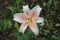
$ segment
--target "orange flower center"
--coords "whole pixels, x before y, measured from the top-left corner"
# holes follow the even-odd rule
[[[27,19],[26,17],[26,22],[31,23],[32,21],[32,17],[28,17]]]

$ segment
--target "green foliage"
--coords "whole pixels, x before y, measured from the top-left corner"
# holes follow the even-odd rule
[[[8,6],[10,7],[7,7],[12,13],[13,16],[13,13],[17,12],[15,10],[16,8],[12,6]]]
[[[13,30],[11,34],[11,35],[15,35],[17,38],[17,40],[29,40],[29,35],[27,34],[23,34],[21,33],[17,30]]]
[[[52,1],[53,0],[49,0],[47,4],[47,7],[51,7]]]
[[[19,29],[19,25],[16,21],[14,24],[14,27],[18,30]]]
[[[0,23],[2,26],[0,31],[4,30],[11,27],[12,25],[12,21],[11,20],[3,19],[1,21],[0,19]]]

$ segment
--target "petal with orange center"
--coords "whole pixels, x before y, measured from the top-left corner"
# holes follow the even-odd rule
[[[26,19],[26,17],[24,13],[18,13],[14,14],[14,19],[12,19],[20,23],[25,23]]]
[[[23,5],[23,10],[26,15],[28,16],[30,11],[29,7],[28,6],[28,5],[24,6]]]
[[[28,27],[28,23],[23,23],[19,29],[19,33],[20,32],[24,33],[26,28]]]
[[[35,18],[34,21],[37,23],[43,23],[44,21],[45,20],[41,17],[37,17],[39,18]]]
[[[33,22],[29,24],[30,29],[32,30],[35,35],[38,35],[39,33],[38,27],[37,27],[36,23]]]
[[[33,17],[38,17],[40,14],[40,12],[42,8],[38,7],[40,6],[39,5],[35,6],[30,12],[30,15]]]
[[[41,23],[41,25],[44,25],[44,19],[41,17],[37,17],[39,18],[35,18],[34,21],[37,23]]]

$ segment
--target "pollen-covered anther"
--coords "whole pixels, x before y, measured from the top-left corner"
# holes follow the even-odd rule
[[[32,21],[32,17],[28,17],[27,19],[26,17],[26,22],[31,23]]]

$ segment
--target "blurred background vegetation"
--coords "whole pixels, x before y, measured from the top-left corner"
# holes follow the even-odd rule
[[[60,40],[60,0],[0,0],[0,40]],[[39,28],[39,35],[37,36],[34,35],[32,31],[28,28],[26,30],[24,34],[20,33],[18,30],[20,26],[21,25],[17,22],[13,21],[13,16],[15,13],[19,13],[23,12],[22,7],[24,5],[29,5],[30,9],[37,5],[38,5],[42,8],[41,15],[40,16],[44,18],[44,22],[45,24],[46,25],[42,26],[39,24],[37,24]]]

